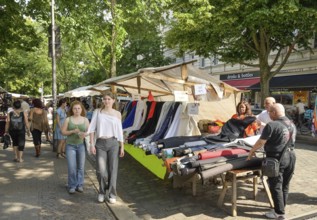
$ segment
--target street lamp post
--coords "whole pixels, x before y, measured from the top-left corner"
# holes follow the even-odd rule
[[[51,0],[51,46],[52,67],[52,86],[53,104],[53,129],[55,125],[56,110],[57,102],[56,81],[56,60],[55,41],[55,17],[54,13],[55,9],[55,1],[53,0]],[[54,137],[54,132],[53,134],[53,151],[55,151],[56,141]]]

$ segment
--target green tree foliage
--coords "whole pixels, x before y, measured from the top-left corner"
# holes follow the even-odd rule
[[[62,52],[56,63],[57,89],[60,93],[85,85],[94,84],[111,77],[111,51],[115,51],[116,59],[118,68],[116,74],[126,74],[143,67],[165,65],[168,60],[164,58],[163,54],[161,29],[160,31],[162,5],[161,0],[117,0],[115,7],[116,21],[111,14],[111,0],[93,0],[88,2],[84,0],[55,0],[55,23],[60,27]],[[1,33],[7,33],[6,27],[11,27],[10,31],[19,31],[17,35],[0,39],[1,44],[0,65],[0,74],[6,77],[6,81],[0,81],[0,85],[12,92],[25,93],[32,95],[39,95],[38,89],[44,83],[44,94],[51,94],[51,60],[48,56],[48,43],[49,27],[51,20],[51,14],[50,1],[41,0],[15,1],[6,1],[0,3],[0,12],[5,12],[7,20],[0,20]],[[112,29],[116,22],[116,43],[112,42]],[[25,28],[33,32],[22,29],[18,26]],[[15,24],[17,15],[19,19]],[[137,61],[137,57],[142,58]]]
[[[84,0],[74,1],[60,0],[57,14],[58,14],[57,18],[60,22],[63,38],[67,38],[68,46],[72,48],[79,47],[85,49],[85,56],[82,62],[88,68],[83,74],[88,74],[90,69],[92,73],[97,72],[97,70],[102,71],[105,79],[110,77],[111,53],[110,54],[112,26],[113,22],[110,11],[111,7],[110,2],[101,0],[97,0],[88,2]],[[116,55],[119,59],[122,55],[121,54],[122,43],[125,37],[125,31],[119,27],[117,31],[116,50]],[[118,20],[121,21],[122,15],[119,4],[116,7],[116,12],[119,17]],[[94,78],[89,76],[85,78]]]
[[[125,14],[128,15],[123,26],[128,34],[124,46],[123,55],[122,59],[118,63],[118,76],[136,71],[140,68],[162,66],[170,63],[171,59],[164,56],[162,25],[164,22],[162,14],[163,10],[163,6],[161,1],[149,0],[150,1],[136,0],[127,0],[122,2]]]
[[[35,30],[36,34],[36,38],[41,39],[40,43],[37,47],[33,47],[29,50],[24,47],[6,48],[6,56],[0,56],[0,71],[2,79],[0,82],[0,85],[10,92],[19,93],[38,96],[40,94],[38,90],[44,85],[45,92],[50,93],[51,87],[51,79],[50,75],[51,71],[50,62],[47,58],[47,43],[43,40],[47,38],[43,29],[39,26],[32,20],[28,19],[25,21],[27,25],[31,27]],[[20,35],[21,42],[27,42],[24,38],[28,38],[31,36],[26,36]]]
[[[173,11],[173,17],[170,24],[171,29],[167,34],[166,43],[171,47],[177,47],[180,53],[188,51],[196,51],[197,54],[208,57],[217,55],[222,61],[233,64],[238,63],[259,68],[261,75],[261,95],[264,97],[269,95],[269,80],[281,70],[290,55],[295,49],[295,45],[301,48],[311,48],[309,42],[317,28],[317,8],[316,1],[308,0],[304,1],[298,0],[202,0],[175,0],[171,1],[167,0],[170,10]],[[274,52],[275,56],[272,60],[269,55]],[[282,51],[286,51],[285,55],[281,56]]]
[[[40,44],[40,40],[36,33],[34,29],[30,24],[26,22],[27,16],[28,16],[26,8],[26,2],[21,0],[21,1],[15,0],[17,1],[7,0],[2,0],[0,3],[0,57],[6,55],[7,49],[18,48],[22,49],[26,51],[30,51]]]

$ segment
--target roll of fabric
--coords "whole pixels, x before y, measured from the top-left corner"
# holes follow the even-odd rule
[[[181,171],[180,172],[181,176],[184,176],[189,175],[196,172],[198,170],[195,168],[183,168],[179,170]]]
[[[244,154],[239,154],[222,157],[220,157],[212,158],[204,160],[198,160],[198,156],[196,160],[193,160],[189,161],[188,166],[191,168],[196,168],[201,166],[202,165],[215,163],[220,162],[224,162],[236,159],[242,157],[248,156],[248,153]]]
[[[221,166],[225,165],[227,162],[222,161],[224,162],[219,162],[211,164],[205,164],[200,166],[199,168],[201,172],[205,170],[211,169]]]
[[[193,147],[207,145],[207,142],[203,140],[199,140],[197,141],[185,142],[184,145],[186,147]]]
[[[179,157],[174,157],[172,158],[168,158],[164,160],[164,164],[166,167],[168,172],[170,173],[172,171],[171,168],[171,164],[175,162]]]
[[[172,151],[174,152],[172,153],[174,157],[179,157],[184,155],[183,150],[187,148],[183,146],[182,147],[178,147],[173,149]]]
[[[170,158],[174,157],[173,154],[173,149],[171,148],[169,149],[163,149],[161,150],[162,156],[162,158]]]
[[[213,144],[207,144],[209,145],[205,145],[196,147],[185,148],[183,151],[184,155],[191,153],[194,153],[203,150],[203,149],[208,150],[214,149],[223,148],[223,145]],[[198,155],[198,154],[199,153],[195,154]]]
[[[222,156],[226,156],[238,154],[244,154],[249,152],[243,149],[236,148],[234,149],[224,149],[213,151],[209,151],[199,154],[199,159],[202,160],[218,157]]]
[[[166,138],[167,139],[162,139],[158,140],[158,145],[161,144],[163,144],[163,148],[170,148],[177,147],[181,145],[182,145],[187,142],[194,141],[202,140],[202,136],[200,135],[196,136],[182,136]]]
[[[214,168],[203,171],[200,172],[203,181],[207,179],[215,176],[224,172],[226,172],[235,169],[239,169],[251,167],[255,168],[260,167],[263,159],[261,158],[253,158],[250,160],[246,160],[245,158],[239,159],[233,160],[221,166],[218,166]]]

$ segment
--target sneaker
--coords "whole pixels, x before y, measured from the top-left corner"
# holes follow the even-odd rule
[[[75,193],[75,189],[74,188],[70,188],[72,189],[69,189],[69,194],[74,194]]]
[[[101,203],[105,201],[105,195],[103,194],[98,194],[98,202],[99,202]]]
[[[265,216],[270,219],[275,219],[282,220],[286,219],[285,215],[283,214],[276,214],[274,210],[273,211],[265,213]]]
[[[83,187],[79,186],[81,187],[77,187],[76,191],[81,192],[81,194],[84,190]]]
[[[111,204],[115,204],[116,203],[116,199],[114,198],[109,198],[109,203]]]

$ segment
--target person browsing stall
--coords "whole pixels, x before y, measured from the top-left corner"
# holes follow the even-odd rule
[[[105,198],[106,190],[108,190],[108,198],[109,203],[115,203],[117,194],[116,188],[118,168],[118,157],[124,157],[124,145],[122,125],[121,117],[121,113],[113,108],[115,101],[115,97],[112,93],[108,92],[103,96],[102,104],[103,104],[101,108],[94,111],[91,122],[88,131],[90,134],[90,150],[92,154],[96,154],[97,163],[96,172],[97,178],[99,183],[99,187],[98,202],[104,202]]]
[[[294,150],[296,133],[296,129],[294,124],[285,115],[285,110],[282,104],[276,103],[269,108],[268,112],[272,121],[267,124],[264,128],[259,140],[255,143],[253,147],[250,151],[247,160],[251,159],[255,152],[257,150],[264,146],[264,148],[267,157],[271,157],[275,158],[280,161],[279,173],[277,177],[268,177],[268,181],[274,205],[274,211],[266,213],[266,217],[273,219],[286,219],[285,212],[285,208],[288,196],[289,189],[289,185],[293,175],[295,167],[296,158]],[[282,158],[281,158],[284,147],[287,147],[284,154]]]
[[[69,117],[66,118],[61,131],[63,135],[67,136],[66,141],[66,152],[68,168],[68,191],[71,195],[76,192],[74,191],[83,192],[84,180],[84,171],[86,154],[85,153],[84,138],[87,134],[86,132],[89,126],[89,120],[85,117],[86,113],[83,106],[81,102],[77,101],[73,101],[70,106],[70,110]]]
[[[276,102],[275,98],[273,97],[267,97],[266,99],[265,97],[264,104],[265,110],[264,110],[259,114],[256,116],[258,124],[260,127],[260,132],[261,134],[265,126],[268,122],[272,121],[272,119],[270,118],[268,110],[269,110],[271,106],[273,106]]]

